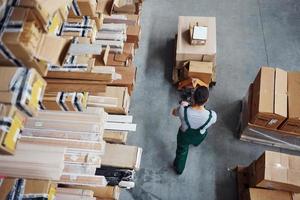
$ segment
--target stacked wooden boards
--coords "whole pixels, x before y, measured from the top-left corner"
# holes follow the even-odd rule
[[[45,160],[28,160],[34,165],[40,165],[36,173],[30,168],[22,169],[22,158],[10,163],[12,165],[18,162],[20,167],[13,170],[9,176],[19,178],[18,183],[34,178],[41,179],[48,179],[61,184],[57,189],[57,198],[66,199],[70,198],[75,199],[119,199],[119,186],[129,187],[120,183],[125,180],[108,181],[110,186],[105,187],[107,179],[116,178],[110,174],[115,173],[129,173],[133,174],[138,167],[128,169],[118,163],[109,163],[102,167],[101,160],[105,153],[106,141],[113,145],[122,144],[123,151],[128,153],[128,163],[133,163],[132,158],[136,157],[140,161],[141,150],[137,151],[131,151],[131,147],[126,145],[127,134],[136,130],[136,125],[132,123],[132,117],[128,116],[131,96],[134,88],[136,76],[136,68],[134,64],[135,50],[139,45],[141,29],[139,20],[142,0],[137,0],[124,4],[120,2],[88,0],[43,1],[39,0],[29,1],[20,0],[14,5],[9,4],[7,8],[17,10],[23,15],[17,16],[23,23],[24,27],[10,37],[6,34],[6,43],[13,54],[0,60],[0,64],[6,63],[35,69],[43,76],[47,83],[47,87],[37,93],[40,97],[44,96],[44,100],[39,99],[33,118],[23,119],[26,124],[19,143],[15,146],[28,146],[27,149],[42,149],[39,157],[52,158],[51,148],[56,148],[64,150],[62,158],[56,164],[62,164],[53,171],[43,165]],[[109,115],[96,121],[100,108],[104,108]],[[99,176],[94,174],[99,168],[101,172]],[[11,28],[6,23],[4,29]],[[120,158],[116,155],[109,154],[116,157],[114,161]],[[84,185],[93,189],[83,189]],[[7,18],[13,23],[14,18]],[[132,175],[129,183],[134,181]],[[17,36],[22,36],[19,42]],[[39,109],[46,110],[38,113]],[[25,155],[26,151],[19,155]],[[21,54],[16,54],[19,50]],[[32,40],[36,37],[37,41]]]
[[[102,139],[107,116],[103,109],[98,109],[97,113],[74,112],[52,111],[43,111],[39,112],[39,117],[28,119],[21,137],[21,142],[28,144],[40,144],[46,147],[51,146],[62,147],[66,148],[63,173],[59,180],[59,183],[104,186],[106,185],[106,181],[104,177],[94,176],[97,167],[99,167],[101,163],[101,157],[104,153],[105,149],[105,143]],[[84,157],[90,157],[90,159],[82,160],[79,158]]]

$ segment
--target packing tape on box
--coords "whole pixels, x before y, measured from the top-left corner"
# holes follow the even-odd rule
[[[33,200],[35,199],[42,200],[46,199],[44,200],[48,200],[48,194],[41,194],[43,193],[37,194],[33,194],[33,193],[31,194],[25,194],[22,196],[22,200]]]
[[[79,98],[80,94],[83,95],[80,93],[75,93],[72,100],[72,103],[74,107],[77,111],[82,112],[83,110],[82,106],[82,102],[78,99],[81,99]]]
[[[64,94],[64,92],[58,92],[56,100],[57,105],[62,109],[60,110],[67,111],[68,111],[68,109],[64,103],[65,102],[65,98],[66,98]]]
[[[93,31],[93,26],[91,24],[92,21],[91,20],[89,17],[84,16],[82,20],[82,22],[74,22],[76,23],[68,22],[64,22],[58,34],[60,36],[65,32],[75,32],[79,33],[79,36],[84,37],[88,36],[89,31]]]
[[[9,193],[6,198],[6,200],[23,199],[22,197],[25,190],[25,181],[26,183],[25,179],[15,179],[15,183],[12,187],[10,192]]]
[[[70,64],[66,65],[61,66],[63,67],[53,65],[49,66],[48,69],[50,71],[68,72],[83,72],[87,71],[88,65],[89,64]]]
[[[279,139],[273,137],[265,134],[259,131],[255,130],[251,128],[249,128],[249,130],[254,132],[262,136],[278,142],[288,145],[296,149],[299,149],[300,151],[300,146],[293,144],[290,143]]]
[[[75,15],[77,16],[81,16],[81,13],[77,0],[73,0],[72,5],[72,9]]]

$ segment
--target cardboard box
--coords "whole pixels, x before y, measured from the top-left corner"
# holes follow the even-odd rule
[[[25,68],[9,67],[0,67],[0,102],[2,103],[15,105],[18,109],[25,113],[29,116],[35,116],[40,107],[40,103],[42,100],[46,86],[46,81],[38,74],[36,70],[33,69],[27,70]]]
[[[251,123],[261,126],[274,129],[278,128],[287,117],[287,83],[287,72],[280,69],[276,69],[269,67],[262,67],[259,72],[254,82],[253,87],[253,93],[252,110]]]
[[[16,147],[18,138],[20,133],[24,127],[25,121],[26,119],[23,113],[20,112],[15,106],[11,105],[4,104],[0,104],[0,121],[1,125],[0,134],[0,154],[14,154]]]
[[[67,39],[59,37],[53,35],[49,35],[39,32],[39,28],[34,22],[37,20],[33,14],[31,9],[26,9],[18,7],[12,9],[12,13],[9,19],[9,24],[16,24],[20,25],[16,28],[7,27],[4,32],[2,38],[3,46],[10,54],[3,54],[0,59],[0,64],[2,65],[6,64],[16,66],[22,66],[35,67],[43,76],[48,72],[46,67],[47,63],[54,64],[61,64],[64,59],[66,52],[70,45],[71,39]]]
[[[69,16],[70,18],[79,17],[88,16],[92,17],[96,17],[97,0],[76,0],[72,2],[72,4],[71,8],[69,12]]]
[[[250,188],[244,193],[243,200],[293,200],[292,195],[293,194],[289,192],[270,190],[254,188]]]
[[[54,198],[54,196],[56,192],[57,184],[53,183],[50,181],[45,180],[41,180],[25,179],[24,195],[48,195],[48,198],[46,199],[53,200]],[[6,200],[7,198],[7,196],[14,186],[17,179],[11,178],[5,178],[0,188],[1,193],[0,194],[0,200]]]
[[[188,77],[192,78],[196,78],[199,79],[208,85],[211,83],[213,71],[213,63],[211,62],[206,62],[190,61],[189,64],[188,73]]]
[[[124,13],[133,14],[137,14],[139,13],[140,1],[136,0],[114,0],[113,7],[113,12],[118,13]]]
[[[300,106],[299,102],[300,96],[300,72],[288,72],[288,119],[280,129],[283,130],[296,133],[296,134],[300,134]]]
[[[176,61],[183,61],[190,60],[199,61],[203,61],[203,56],[207,56],[205,62],[213,62],[215,58],[216,54],[216,17],[197,17],[179,16],[178,33],[176,51]],[[205,45],[190,45],[190,36],[189,27],[191,23],[198,23],[199,26],[203,26],[208,27],[207,40]]]
[[[281,190],[291,192],[300,193],[300,156],[294,156],[286,154],[268,151],[265,152],[259,159],[255,161],[255,172],[250,181],[252,187],[257,187],[270,189]]]
[[[17,1],[17,6],[24,8],[31,8],[34,14],[37,18],[41,26],[42,28],[43,26],[44,31],[48,32],[51,26],[53,27],[53,24],[57,23],[55,17],[56,15],[56,19],[58,16],[60,20],[62,23],[65,19],[66,21],[66,16],[68,13],[68,9],[71,4],[72,0],[62,0],[64,1],[58,0],[53,0],[49,1],[41,0],[21,0]]]

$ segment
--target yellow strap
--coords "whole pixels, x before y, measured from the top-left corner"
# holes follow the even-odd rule
[[[48,196],[48,200],[54,200],[55,198],[56,192],[56,188],[52,186],[51,186],[49,190]]]
[[[23,127],[24,124],[23,123],[22,117],[21,117],[16,114],[15,114],[11,123],[11,125],[7,133],[6,134],[5,138],[3,142],[3,145],[10,151],[14,151],[16,146],[16,141],[17,143],[18,136]]]
[[[44,82],[42,81],[44,80],[39,79],[35,81],[32,87],[32,91],[31,96],[29,103],[29,105],[37,109],[39,108],[39,103],[41,92],[45,86]]]
[[[53,18],[50,26],[49,27],[49,31],[47,32],[51,33],[55,33],[61,25],[62,23],[61,16],[60,18],[60,13],[58,12],[56,12],[55,16]]]
[[[83,107],[83,109],[86,109],[87,105],[87,102],[89,93],[88,92],[84,92],[83,95],[82,103]]]

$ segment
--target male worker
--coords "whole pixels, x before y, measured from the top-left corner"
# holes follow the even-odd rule
[[[215,112],[210,110],[205,109],[204,105],[208,100],[209,96],[209,92],[208,88],[204,86],[199,86],[195,91],[192,97],[192,103],[190,106],[188,102],[183,101],[179,107],[173,110],[173,115],[179,117],[181,121],[181,126],[179,129],[177,136],[177,144],[176,157],[174,161],[173,165],[175,169],[176,173],[180,175],[184,170],[189,149],[189,145],[198,146],[205,138],[207,134],[207,130],[210,126],[216,122],[217,116]]]

